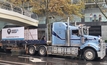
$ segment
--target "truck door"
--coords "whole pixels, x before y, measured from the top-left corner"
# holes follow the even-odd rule
[[[80,46],[80,41],[81,43],[80,39],[79,30],[71,30],[72,34],[71,35],[71,46]]]

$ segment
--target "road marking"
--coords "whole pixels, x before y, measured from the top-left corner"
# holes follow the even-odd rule
[[[30,58],[30,57],[18,56],[20,58]]]
[[[11,65],[13,64],[1,63],[0,61],[0,65],[2,64],[3,65]]]
[[[46,62],[38,58],[29,58],[30,61],[35,62]]]
[[[100,62],[100,64],[107,65],[107,62]]]
[[[52,59],[61,60],[66,60],[63,58],[54,58]]]
[[[90,62],[87,62],[86,65],[94,65]]]
[[[10,61],[0,60],[1,62],[10,63],[16,64],[27,65],[33,65],[31,64],[18,62],[14,62]]]
[[[39,58],[30,57],[18,56],[20,58],[25,58],[30,60],[28,61],[35,62],[46,62],[41,59]]]

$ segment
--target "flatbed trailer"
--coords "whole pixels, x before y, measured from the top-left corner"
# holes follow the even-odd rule
[[[48,45],[46,44],[46,41],[43,40],[1,40],[1,46],[3,49],[10,49],[11,51],[12,49],[16,49],[16,48],[20,50],[21,49],[25,50],[26,52],[29,52],[27,51],[30,46],[34,46],[35,45],[35,46],[39,46],[39,45]],[[21,48],[19,49],[19,48]]]

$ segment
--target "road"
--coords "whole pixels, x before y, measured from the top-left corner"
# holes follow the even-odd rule
[[[43,57],[37,56],[23,55],[15,55],[13,54],[0,52],[0,65],[107,65],[107,57],[106,57],[102,60],[91,61],[87,61],[78,59],[75,59],[67,57],[63,57],[53,56]]]

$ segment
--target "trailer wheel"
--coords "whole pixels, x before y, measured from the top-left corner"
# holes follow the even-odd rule
[[[94,60],[96,58],[96,54],[94,50],[92,49],[86,49],[84,52],[84,58],[87,60]]]
[[[28,46],[28,52],[30,55],[34,55],[35,53],[35,47],[34,46],[30,46],[29,48]]]
[[[38,51],[40,56],[46,56],[47,52],[46,53],[46,48],[43,46],[42,45],[39,49],[39,51]]]

